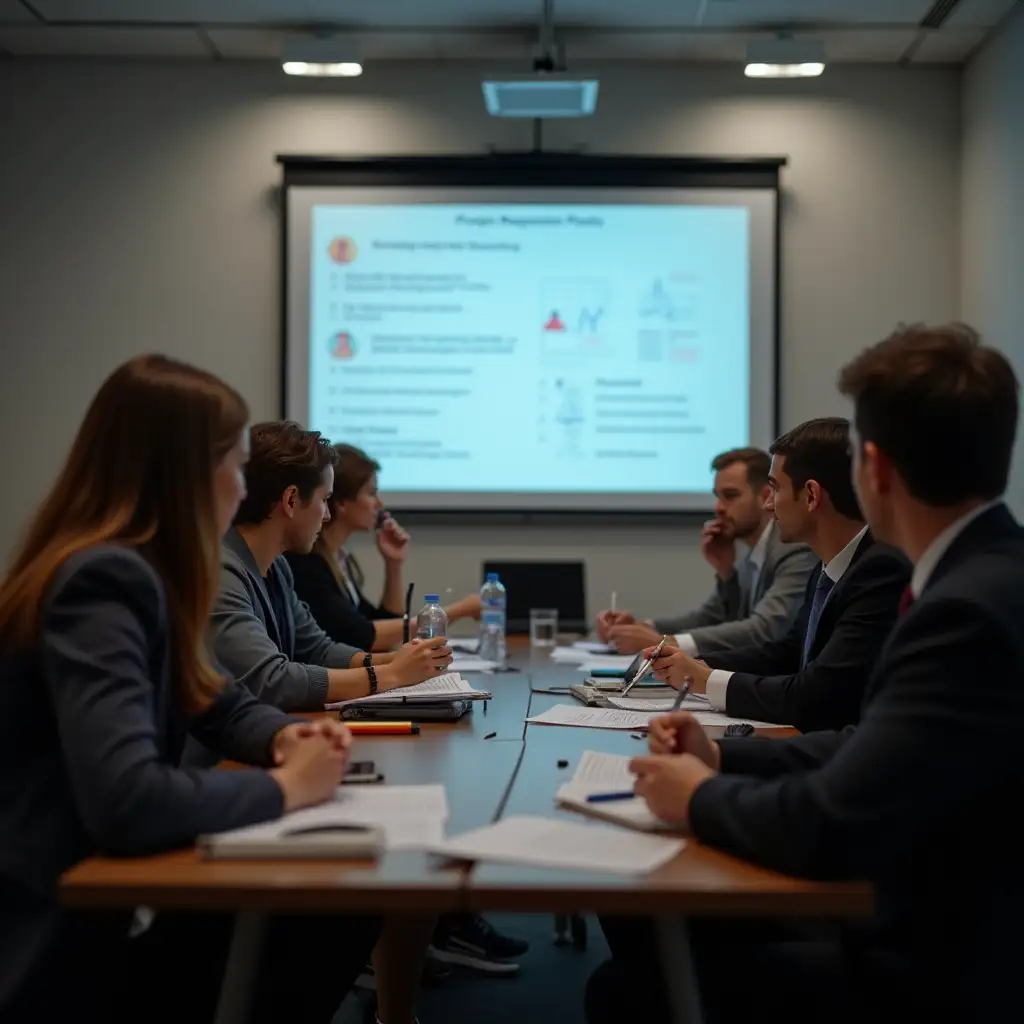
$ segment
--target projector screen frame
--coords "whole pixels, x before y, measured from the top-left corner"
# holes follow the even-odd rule
[[[727,189],[765,189],[774,194],[773,369],[773,432],[779,434],[780,401],[781,265],[781,170],[789,162],[785,156],[739,157],[642,157],[532,151],[524,152],[495,152],[479,155],[353,157],[281,154],[276,157],[283,173],[280,209],[280,416],[286,416],[289,383],[288,340],[290,318],[288,277],[289,255],[288,190],[293,187],[535,187]],[[416,509],[393,506],[409,522],[458,525],[509,523],[557,524],[579,522],[615,524],[621,522],[676,523],[706,519],[705,510],[541,508],[462,508]]]

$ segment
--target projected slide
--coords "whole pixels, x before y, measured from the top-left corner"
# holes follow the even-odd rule
[[[701,493],[710,485],[709,461],[720,450],[750,442],[750,213],[744,206],[404,203],[392,205],[312,205],[309,241],[309,424],[333,439],[358,444],[382,463],[388,492]]]

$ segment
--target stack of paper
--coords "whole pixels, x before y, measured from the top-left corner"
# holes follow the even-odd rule
[[[646,730],[653,713],[618,710],[619,709],[585,707],[574,705],[555,705],[543,713],[526,719],[528,723],[547,725],[582,727],[619,730]]]
[[[582,664],[590,660],[594,657],[593,653],[572,646],[566,647],[554,647],[550,653],[551,660],[557,663],[576,665]]]
[[[408,786],[339,787],[333,800],[288,814],[277,820],[200,838],[200,845],[206,855],[215,858],[361,857],[374,856],[382,849],[424,849],[443,840],[448,808],[444,787],[440,785]]]
[[[635,778],[629,770],[629,757],[607,754],[588,750],[584,752],[571,781],[562,785],[555,796],[559,805],[587,815],[631,828],[649,832],[676,831],[672,826],[655,817],[643,799],[638,797],[607,802],[590,802],[589,798],[595,794],[633,791]]]
[[[605,654],[607,655],[588,655],[581,665],[582,670],[587,674],[601,670],[609,670],[625,672],[637,657],[633,655]]]
[[[489,692],[474,689],[457,673],[447,673],[417,684],[380,692],[374,695],[336,702],[326,705],[329,710],[356,704],[360,705],[369,704],[389,706],[398,706],[409,703],[438,703],[459,700],[486,700],[492,698]]]
[[[508,817],[495,824],[468,832],[432,847],[432,852],[455,859],[494,861],[541,867],[600,871],[629,875],[645,874],[663,865],[677,855],[685,844],[682,840],[640,834],[623,830],[537,817]]]
[[[599,641],[583,640],[574,642],[571,647],[579,651],[594,655],[598,655],[611,654],[615,653],[615,648],[610,645]]]
[[[671,711],[674,705],[674,697],[651,699],[628,697],[616,697],[610,696],[606,699],[612,707],[623,710],[632,711],[641,711],[662,713]],[[683,700],[681,709],[689,711],[710,710],[706,696],[688,694]]]
[[[474,655],[454,649],[452,665],[459,673],[466,672],[483,672],[492,673],[499,667],[498,662],[482,659]]]

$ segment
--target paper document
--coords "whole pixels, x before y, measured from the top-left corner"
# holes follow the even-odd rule
[[[472,653],[476,653],[479,649],[479,638],[469,638],[447,637],[447,645],[454,651],[462,651]]]
[[[610,654],[608,655],[588,655],[586,660],[582,664],[582,670],[588,674],[596,670],[608,669],[625,671],[635,659],[635,655],[624,655]]]
[[[333,799],[322,804],[290,813],[276,820],[222,833],[214,838],[214,843],[228,843],[243,855],[246,847],[272,851],[274,843],[281,846],[283,855],[296,837],[307,835],[316,838],[318,830],[328,830],[332,827],[365,826],[380,829],[385,849],[425,848],[442,839],[449,811],[443,785],[403,786],[367,785],[359,787],[347,786],[337,788]],[[344,845],[345,835],[341,832],[335,841]],[[352,843],[358,842],[359,836],[348,837]]]
[[[658,699],[648,699],[628,697],[616,697],[610,696],[607,701],[611,706],[622,710],[656,712],[670,712],[674,705],[674,698]],[[699,710],[708,711],[709,705],[706,697],[695,695],[688,695],[683,701],[680,710],[695,711]]]
[[[556,705],[541,714],[525,719],[530,723],[538,724],[624,730],[646,730],[651,717],[651,713],[625,711],[616,709],[587,707],[575,705]]]
[[[482,659],[472,655],[464,654],[457,654],[453,660],[453,666],[459,673],[466,672],[482,672],[493,673],[498,667],[498,662]]]
[[[644,835],[640,833],[594,825],[536,817],[509,817],[491,825],[462,834],[432,848],[433,852],[459,859],[494,861],[542,867],[600,871],[629,875],[646,874],[675,857],[685,844],[682,840]]]
[[[582,754],[571,781],[571,785],[588,789],[593,792],[631,790],[636,778],[628,769],[630,758],[624,755],[609,754],[586,749]]]
[[[615,654],[615,648],[601,641],[582,640],[575,642],[571,645],[573,649],[595,655]]]
[[[416,684],[380,692],[374,695],[355,698],[326,705],[328,709],[340,708],[351,704],[378,703],[394,704],[398,705],[407,701],[421,701],[432,702],[462,699],[489,699],[491,695],[487,692],[474,689],[456,672],[450,672]]]
[[[553,662],[567,664],[582,664],[593,659],[596,656],[591,652],[572,647],[556,647],[551,650],[550,657]]]

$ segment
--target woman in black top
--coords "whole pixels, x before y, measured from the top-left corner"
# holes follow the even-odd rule
[[[210,663],[205,638],[219,576],[219,545],[244,492],[248,413],[242,398],[216,378],[158,355],[134,359],[113,373],[92,402],[59,479],[35,516],[0,588],[0,1013],[4,1024],[61,1020],[211,1020],[230,935],[230,917],[160,913],[151,922],[130,913],[62,912],[57,897],[60,874],[92,854],[141,855],[190,846],[199,835],[253,824],[330,797],[345,771],[350,736],[340,722],[313,726],[258,703],[245,689],[225,681]],[[377,938],[376,920],[275,919],[267,934],[267,960],[254,1000],[255,1020],[328,1021]],[[179,760],[188,730],[228,757],[268,768],[257,772],[181,769]]]
[[[402,643],[405,592],[402,571],[411,538],[385,510],[378,493],[379,464],[357,448],[338,443],[333,493],[329,503],[330,521],[324,525],[313,551],[308,554],[287,554],[298,596],[306,603],[321,628],[333,639],[365,650],[386,651]],[[384,589],[379,604],[372,604],[362,592],[363,574],[354,557],[343,547],[353,533],[375,530],[376,545],[385,563]],[[445,607],[450,622],[463,618],[479,618],[480,596],[472,594]]]

